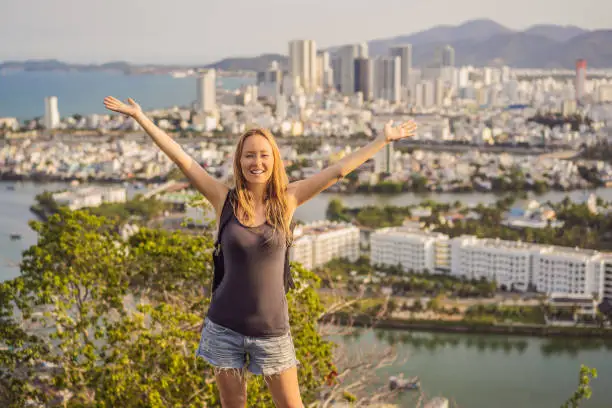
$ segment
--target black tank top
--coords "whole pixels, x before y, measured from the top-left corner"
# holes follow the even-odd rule
[[[285,293],[284,278],[285,257],[287,248],[283,233],[275,230],[267,223],[254,227],[248,227],[241,224],[235,215],[230,200],[226,200],[222,212],[231,211],[232,215],[224,228],[220,243],[224,261],[224,276],[219,286],[213,293],[207,317],[215,323],[250,337],[268,337],[281,336],[289,331],[288,307]]]

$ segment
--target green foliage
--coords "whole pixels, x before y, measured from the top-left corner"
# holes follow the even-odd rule
[[[584,365],[581,365],[579,376],[578,388],[574,393],[560,408],[576,408],[580,407],[580,403],[581,401],[590,399],[592,392],[590,385],[591,380],[597,378],[597,372],[595,368],[590,368]]]
[[[468,308],[465,315],[466,320],[470,320],[493,319],[493,320],[501,323],[509,321],[527,324],[545,324],[544,311],[540,306],[502,306],[493,304],[485,305],[479,304]]]
[[[45,191],[41,193],[37,195],[36,194],[35,200],[38,204],[47,208],[53,211],[57,211],[58,207],[58,206],[54,199],[53,200],[53,195],[54,193],[47,191]],[[57,191],[55,192],[59,192],[61,191]]]
[[[381,228],[401,225],[406,218],[410,216],[410,208],[406,207],[387,206],[383,207],[368,206],[360,209],[355,218],[359,224],[371,228]]]
[[[20,278],[0,284],[0,347],[0,365],[7,370],[0,371],[0,406],[22,407],[28,399],[44,404],[52,400],[67,407],[187,407],[220,406],[211,366],[203,360],[194,358],[203,319],[209,300],[208,294],[211,278],[211,238],[144,228],[124,242],[118,234],[116,222],[81,211],[60,210],[45,223],[36,222],[32,224],[39,235],[38,243],[24,253]],[[299,266],[293,266],[297,288],[288,297],[292,333],[300,366],[298,375],[305,403],[313,401],[326,377],[334,368],[332,362],[332,345],[317,333],[317,322],[323,311],[316,289],[320,281],[315,275]],[[249,378],[249,406],[273,407],[269,393],[260,377]],[[27,324],[21,327],[21,316]]]
[[[346,208],[343,204],[341,200],[337,199],[332,199],[329,203],[326,212],[326,216],[329,220],[336,221],[345,222],[349,222],[351,218],[349,214],[346,213]]]
[[[97,207],[93,207],[87,210],[92,214],[116,220],[121,222],[125,222],[131,219],[139,219],[144,221],[148,221],[162,214],[165,210],[169,208],[169,205],[154,198],[144,199],[135,198],[124,203],[104,203]]]

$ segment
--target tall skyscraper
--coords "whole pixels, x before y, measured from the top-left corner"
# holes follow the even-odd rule
[[[442,106],[444,100],[445,92],[445,81],[440,78],[436,79],[436,80],[434,84],[435,88],[434,93],[435,91],[434,98],[434,102],[436,106]]]
[[[197,102],[199,111],[205,113],[212,113],[216,111],[216,71],[213,69],[208,69],[199,75],[197,79]]]
[[[366,43],[362,43],[360,44],[355,44],[344,46],[339,50],[338,55],[340,60],[339,62],[340,74],[339,76],[340,82],[339,91],[346,95],[352,95],[355,91],[354,87],[355,81],[354,62],[356,58],[368,58],[368,47]]]
[[[341,58],[338,56],[331,58],[331,65],[332,73],[333,85],[336,90],[340,92],[341,90],[341,73],[342,75],[341,66]]]
[[[587,63],[585,59],[580,59],[576,61],[576,73],[575,82],[576,100],[580,102],[584,98],[585,94],[586,75]]]
[[[331,63],[330,59],[330,55],[328,51],[323,51],[318,53],[317,58],[317,71],[316,86],[322,89],[325,89],[331,86],[333,82]]]
[[[374,63],[374,79],[375,97],[389,101],[393,103],[398,103],[401,99],[401,74],[400,70],[401,66],[400,57],[378,57]]]
[[[434,106],[435,102],[435,90],[434,81],[429,80],[425,80],[420,82],[417,86],[417,95],[419,96],[418,101],[421,107],[428,108]]]
[[[47,129],[54,129],[58,127],[60,122],[60,116],[58,108],[58,98],[54,96],[45,98],[45,104],[44,127]]]
[[[292,78],[299,78],[299,83],[306,93],[311,94],[315,92],[317,87],[317,54],[315,41],[311,40],[294,40],[289,43],[289,73]]]
[[[355,79],[354,92],[362,92],[364,100],[371,100],[374,94],[373,90],[374,86],[373,82],[374,78],[372,59],[367,58],[356,58],[354,61],[354,73]]]
[[[386,173],[390,174],[393,173],[394,168],[394,150],[393,143],[388,143],[380,151],[375,154],[374,159],[374,173],[378,174],[382,173]]]
[[[277,95],[281,93],[282,89],[282,71],[279,69],[277,61],[273,61],[268,69],[265,71],[258,72],[257,77],[257,84],[259,88],[259,92],[261,96],[273,101],[276,100]]]
[[[390,55],[393,57],[399,57],[401,66],[400,68],[401,74],[401,84],[402,90],[404,95],[407,95],[407,90],[411,89],[410,79],[412,67],[412,45],[408,44],[390,48]]]
[[[449,45],[446,45],[437,49],[437,57],[436,59],[438,64],[442,67],[453,67],[455,64],[455,51],[453,47]]]

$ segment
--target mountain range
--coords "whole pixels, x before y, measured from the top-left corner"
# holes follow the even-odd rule
[[[612,30],[587,30],[579,27],[545,24],[532,26],[525,30],[514,30],[488,19],[479,19],[465,22],[457,26],[441,25],[419,32],[390,38],[376,39],[368,42],[370,56],[387,55],[389,47],[402,44],[413,44],[413,63],[414,67],[427,65],[433,61],[436,48],[442,45],[451,45],[455,50],[455,65],[468,65],[483,66],[493,64],[503,64],[518,68],[565,68],[572,69],[575,65],[575,59],[585,58],[590,68],[612,68]],[[228,58],[209,65],[212,67],[226,69],[261,69],[265,62],[271,60],[271,54],[252,58]],[[286,63],[287,58],[274,55],[281,65]],[[332,53],[342,45],[327,48]]]
[[[455,65],[467,65],[482,66],[498,64],[508,65],[515,68],[574,68],[576,59],[582,58],[587,60],[588,68],[612,68],[612,30],[587,30],[579,27],[548,24],[536,25],[524,30],[513,30],[489,19],[469,20],[457,26],[439,25],[426,30],[390,38],[375,39],[368,42],[370,56],[388,55],[389,48],[395,45],[412,44],[413,50],[413,67],[425,66],[433,62],[436,48],[443,45],[451,45],[455,50]],[[158,69],[162,71],[174,68],[187,68],[179,65],[135,65],[124,62],[114,62],[100,65],[68,64],[53,60],[44,61],[6,62],[0,64],[0,71],[5,69],[48,70],[120,70],[127,73],[139,73]],[[253,57],[230,57],[205,66],[207,67],[228,70],[262,71],[268,67],[271,61],[277,60],[282,66],[287,66],[287,56],[280,54],[264,54]],[[333,54],[342,44],[326,49]]]

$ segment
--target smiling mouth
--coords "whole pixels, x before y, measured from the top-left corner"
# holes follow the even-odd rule
[[[250,170],[250,173],[254,175],[261,175],[265,172],[262,170]]]

